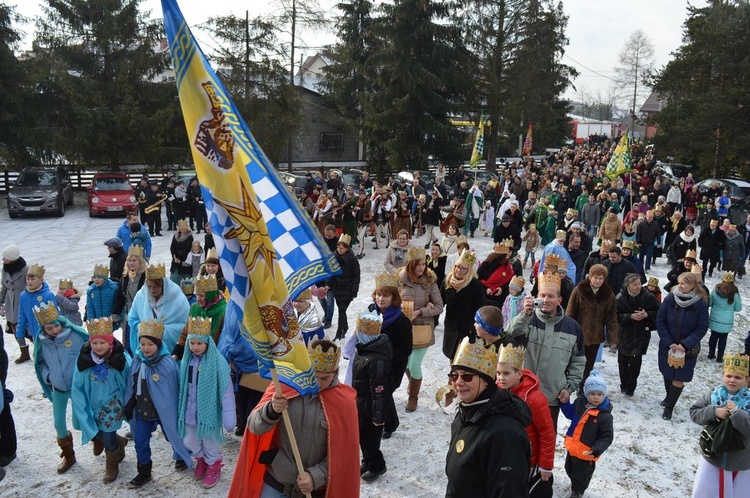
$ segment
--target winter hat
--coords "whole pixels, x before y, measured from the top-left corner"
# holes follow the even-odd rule
[[[573,223],[570,228],[573,229],[582,229],[582,225],[581,223],[576,221],[576,222]]]
[[[122,248],[123,244],[121,239],[117,237],[114,237],[104,242],[104,246],[105,245],[114,249],[117,249]]]
[[[18,260],[20,256],[20,252],[19,248],[15,245],[11,244],[4,249],[2,253],[2,258],[10,261],[14,261]]]
[[[592,370],[589,376],[586,380],[584,384],[584,393],[586,397],[593,392],[601,392],[605,397],[607,394],[607,385],[605,380],[600,374],[597,370]]]

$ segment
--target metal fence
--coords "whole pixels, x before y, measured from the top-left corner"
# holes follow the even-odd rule
[[[91,184],[93,177],[98,171],[69,169],[68,171],[71,181],[74,190],[83,190]],[[20,171],[14,170],[3,170],[0,173],[0,193],[7,193],[9,186],[13,185],[20,174]],[[165,177],[165,172],[152,173],[121,171],[128,176],[132,185],[136,186],[142,177],[148,176],[149,180],[160,180]],[[181,171],[174,171],[177,176]]]

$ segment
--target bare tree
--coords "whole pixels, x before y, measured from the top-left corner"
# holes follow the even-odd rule
[[[641,30],[639,29],[631,34],[618,55],[619,64],[615,69],[617,75],[618,85],[623,91],[632,90],[631,123],[631,130],[635,129],[636,105],[639,94],[639,84],[648,71],[652,70],[654,65],[654,47],[648,36]]]

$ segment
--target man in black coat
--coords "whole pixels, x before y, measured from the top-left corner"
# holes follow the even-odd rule
[[[566,247],[571,258],[576,267],[576,277],[575,281],[579,282],[582,278],[583,271],[588,254],[582,250],[581,246],[582,232],[569,232]]]
[[[625,277],[629,274],[637,273],[635,266],[630,262],[622,258],[622,249],[618,246],[614,246],[609,249],[608,260],[603,261],[602,265],[606,267],[608,271],[606,281],[614,293],[619,292],[625,281]]]
[[[104,242],[104,244],[108,249],[110,261],[109,268],[109,277],[111,280],[119,282],[123,274],[127,258],[127,253],[124,251],[122,241],[118,237],[114,237]]]
[[[701,249],[700,258],[702,262],[702,277],[705,282],[706,272],[711,278],[715,267],[720,261],[720,256],[725,244],[725,235],[724,231],[718,228],[718,220],[711,219],[708,230],[702,230],[698,240],[698,244]]]
[[[502,216],[501,223],[496,226],[494,230],[494,234],[493,238],[494,242],[499,243],[508,238],[513,239],[513,247],[515,251],[520,250],[521,244],[521,228],[515,224],[511,223],[511,219],[509,215],[506,214]]]

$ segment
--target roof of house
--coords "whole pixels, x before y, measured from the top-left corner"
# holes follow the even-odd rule
[[[651,93],[641,107],[639,112],[648,114],[657,112],[661,110],[664,106],[665,102],[660,95],[655,92],[651,92]]]

